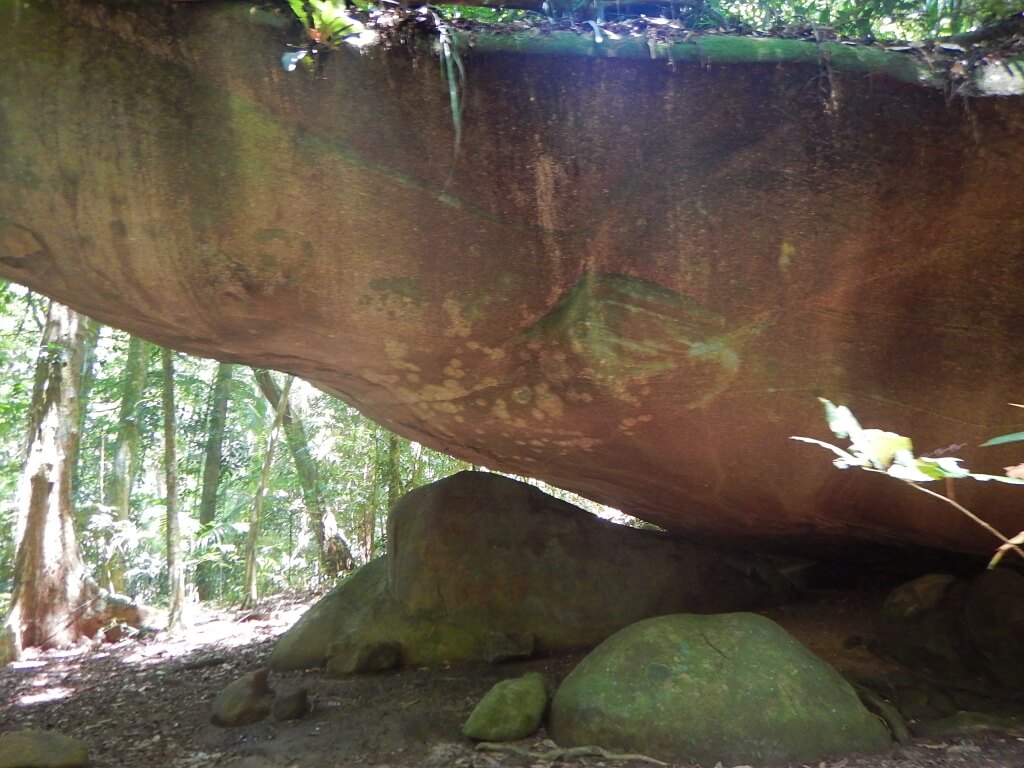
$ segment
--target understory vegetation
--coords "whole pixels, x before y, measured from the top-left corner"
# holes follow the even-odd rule
[[[537,20],[596,20],[599,24],[641,15],[676,20],[689,30],[770,34],[790,34],[811,29],[820,38],[840,37],[887,40],[925,40],[970,34],[987,27],[1011,27],[1019,30],[1024,5],[1018,0],[806,0],[513,0],[501,4],[486,0],[460,0],[436,6],[442,18],[507,23],[534,16]],[[361,0],[288,0],[288,5],[316,43],[338,42],[363,30],[354,14],[359,11],[381,13],[399,5]],[[439,19],[435,27],[444,26]]]
[[[1008,0],[927,0],[923,2],[912,0],[812,0],[808,2],[779,2],[775,0],[756,0],[752,2],[726,2],[719,3],[721,10],[757,28],[768,29],[803,24],[822,25],[843,36],[909,39],[924,39],[956,35],[1021,13],[1024,5]]]

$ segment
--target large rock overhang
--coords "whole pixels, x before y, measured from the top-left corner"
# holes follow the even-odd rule
[[[113,325],[191,353],[287,370],[312,380],[403,435],[489,467],[540,477],[684,534],[810,550],[832,542],[889,542],[984,552],[994,543],[952,509],[885,478],[832,469],[828,454],[787,439],[792,434],[828,437],[815,395],[850,404],[865,423],[910,434],[921,451],[980,440],[1020,426],[1007,402],[1022,397],[1024,306],[1024,97],[968,95],[986,87],[1011,94],[1020,82],[1012,70],[992,70],[957,94],[938,86],[921,63],[876,52],[853,58],[806,42],[732,58],[706,44],[676,47],[483,37],[462,46],[466,74],[462,139],[456,154],[448,92],[435,61],[403,49],[335,52],[317,74],[280,69],[287,33],[249,17],[247,5],[65,4],[27,7],[5,2],[0,13],[0,273]],[[957,498],[1012,534],[1022,528],[1022,491],[991,485],[957,488]],[[992,470],[1021,459],[1012,447],[960,451],[975,466]]]

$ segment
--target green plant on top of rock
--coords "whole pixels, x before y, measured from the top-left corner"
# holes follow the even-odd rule
[[[365,30],[363,24],[348,14],[348,4],[343,1],[327,0],[288,0],[292,11],[305,28],[308,36],[313,43],[324,45],[333,45],[348,37],[359,35]]]
[[[968,478],[980,481],[994,481],[1011,484],[1024,485],[1024,464],[1006,468],[1007,475],[1003,476],[972,472],[961,466],[961,459],[948,456],[936,457],[914,456],[911,438],[893,432],[861,426],[848,407],[836,405],[824,398],[819,398],[824,407],[828,425],[836,437],[849,440],[849,447],[845,449],[825,441],[799,436],[791,436],[792,439],[821,446],[836,454],[833,464],[840,469],[857,468],[886,475],[905,482],[915,489],[944,501],[1001,540],[1002,544],[990,562],[989,567],[994,567],[1008,551],[1013,550],[1024,559],[1024,530],[1010,539],[952,498],[924,487],[920,483]],[[1018,432],[994,438],[981,445],[987,446],[1024,440],[1024,433]]]
[[[345,0],[287,0],[292,12],[305,29],[309,42],[295,50],[285,52],[281,58],[282,67],[289,72],[296,70],[300,60],[311,66],[317,55],[334,48],[343,42],[359,48],[381,42],[383,37],[374,30],[410,30],[428,34],[434,38],[434,50],[440,64],[441,74],[448,94],[454,132],[454,148],[457,156],[461,142],[463,101],[466,73],[457,45],[454,32],[442,14],[426,3],[416,8],[393,2],[386,11],[383,4],[376,7],[359,6],[364,10],[369,10],[369,28],[351,14],[354,4]]]

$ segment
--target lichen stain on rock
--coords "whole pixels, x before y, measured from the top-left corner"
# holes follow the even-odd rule
[[[741,367],[740,345],[749,332],[729,330],[724,318],[693,301],[653,283],[623,275],[588,272],[563,297],[553,310],[523,336],[527,348],[557,347],[564,360],[554,367],[582,371],[594,384],[622,402],[640,406],[652,380],[670,374],[678,378],[682,370],[687,372],[679,395],[687,408],[702,407],[725,389]],[[545,405],[536,404],[540,411],[554,415],[561,413],[562,401],[549,392]],[[569,350],[574,359],[570,364],[563,349]]]
[[[778,267],[783,276],[787,277],[796,255],[796,248],[789,240],[783,240],[780,246],[780,254],[778,258]]]
[[[359,298],[360,305],[370,307],[381,312],[391,321],[417,321],[421,319],[416,311],[420,309],[423,302],[424,292],[419,280],[408,276],[376,278],[369,281],[370,291]]]
[[[557,191],[564,188],[570,182],[565,173],[560,170],[550,156],[541,154],[534,160],[535,201],[538,221],[544,230],[554,230],[558,228],[558,223],[554,214],[557,209]]]
[[[469,350],[481,353],[490,359],[491,362],[497,362],[505,357],[505,352],[502,348],[485,346],[476,341],[471,340],[467,342],[466,346]]]
[[[506,401],[501,398],[497,398],[494,402],[491,408],[490,413],[497,419],[501,421],[509,421],[512,417],[508,410]]]
[[[643,414],[635,417],[626,417],[620,420],[617,428],[620,433],[628,435],[634,435],[636,426],[651,422],[654,418],[652,414]]]
[[[538,409],[545,414],[552,417],[560,417],[563,415],[564,405],[562,399],[556,394],[550,391],[550,386],[546,383],[539,383],[535,388],[535,401]]]
[[[457,358],[453,358],[449,361],[448,365],[443,368],[443,373],[452,379],[461,379],[466,375],[466,371],[463,369],[461,360]]]
[[[386,359],[389,366],[395,369],[412,372],[417,374],[421,371],[420,367],[410,362],[406,359],[408,355],[408,349],[407,345],[394,339],[387,339],[384,343],[384,350]]]
[[[470,319],[464,314],[463,310],[458,301],[451,297],[447,297],[442,303],[442,307],[448,319],[448,325],[443,332],[446,337],[468,338],[472,330]]]

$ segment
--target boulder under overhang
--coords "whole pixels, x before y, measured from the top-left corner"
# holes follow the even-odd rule
[[[923,63],[882,52],[847,59],[809,42],[785,50],[758,43],[740,61],[693,46],[661,57],[657,49],[482,37],[461,40],[466,73],[461,139],[456,153],[448,91],[435,61],[402,48],[335,52],[314,72],[285,72],[278,63],[289,34],[234,4],[76,4],[0,5],[0,273],[112,325],[187,352],[289,371],[317,383],[400,434],[488,467],[539,477],[686,535],[806,552],[860,541],[988,552],[996,543],[954,510],[888,478],[834,470],[826,453],[788,440],[789,435],[828,436],[815,395],[850,404],[864,423],[910,435],[921,453],[956,443],[972,468],[993,470],[1021,460],[1013,445],[979,451],[970,446],[1020,425],[1020,414],[1005,405],[1022,397],[1024,312],[1024,103],[1015,69],[983,70],[957,94],[941,88]],[[1024,526],[1024,498],[1018,488],[962,485],[956,497],[1011,536]]]

